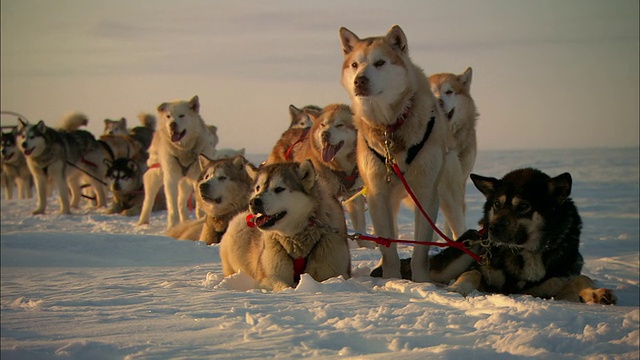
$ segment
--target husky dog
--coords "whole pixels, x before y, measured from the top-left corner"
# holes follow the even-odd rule
[[[422,70],[413,63],[409,57],[407,39],[401,28],[396,25],[384,36],[361,39],[346,28],[341,28],[339,33],[344,57],[342,72],[342,84],[351,98],[355,124],[358,131],[357,154],[358,167],[367,189],[369,210],[374,230],[377,236],[395,239],[397,231],[396,215],[406,191],[388,163],[395,162],[420,203],[435,223],[438,211],[438,186],[449,143],[447,121],[430,89],[427,77]],[[422,282],[429,280],[427,246],[414,246],[414,256],[411,264],[412,280]],[[383,275],[387,278],[401,278],[400,263],[395,244],[388,248],[381,246]],[[416,210],[415,239],[419,241],[430,241],[434,231],[420,213]],[[447,218],[464,219],[461,203],[452,201],[441,204],[443,212]]]
[[[353,115],[349,106],[342,104],[332,104],[327,106],[319,113],[309,113],[313,123],[307,141],[303,142],[293,157],[294,161],[300,162],[310,158],[318,174],[319,180],[326,183],[331,193],[337,196],[340,201],[348,199],[362,188],[363,184],[359,174],[356,162],[356,146],[357,132],[353,123]],[[364,233],[366,229],[365,216],[365,205],[363,197],[357,197],[344,204],[353,224],[354,230],[358,233]],[[359,241],[359,245],[365,247],[372,247],[373,243],[365,241]]]
[[[240,213],[231,222],[221,242],[220,251],[224,275],[228,276],[240,271],[245,272],[260,283],[261,287],[276,291],[295,286],[301,273],[307,273],[317,281],[322,281],[337,276],[350,277],[350,256],[346,233],[346,226],[343,211],[338,201],[316,179],[316,172],[311,161],[307,160],[302,163],[280,163],[266,165],[256,170],[252,167],[246,168],[254,179],[254,190],[249,203],[249,211]]]
[[[13,190],[15,185],[17,188],[17,194],[19,199],[32,198],[33,178],[27,164],[24,156],[16,142],[16,128],[11,131],[6,133],[2,131],[1,140],[1,157],[2,175],[4,179],[3,184],[5,188],[5,198],[9,200],[13,198]]]
[[[223,158],[219,160],[211,160],[200,154],[199,159],[202,170],[196,188],[196,196],[199,206],[205,213],[204,217],[197,220],[184,222],[169,230],[168,235],[178,239],[203,241],[208,245],[220,242],[221,237],[226,231],[230,220],[239,213],[247,210],[252,186],[252,181],[245,168],[247,161],[241,156],[233,158]]]
[[[168,229],[188,219],[188,213],[182,210],[197,180],[200,173],[198,162],[198,155],[202,154],[210,158],[214,158],[218,137],[206,126],[199,113],[200,107],[198,95],[187,101],[177,101],[161,103],[158,108],[159,127],[152,141],[157,142],[156,147],[159,163],[163,176],[163,182],[168,212]],[[179,191],[180,186],[184,189]]]
[[[582,222],[577,209],[570,197],[572,178],[568,172],[552,178],[537,169],[525,168],[512,171],[499,180],[494,178],[470,174],[475,186],[485,195],[484,216],[479,223],[485,227],[487,234],[483,237],[478,231],[470,230],[461,236],[457,241],[469,241],[474,252],[485,255],[488,263],[478,264],[460,250],[450,247],[431,258],[431,278],[446,284],[453,279],[458,279],[448,289],[466,296],[475,290],[506,294],[526,294],[538,297],[589,303],[615,304],[617,299],[613,291],[605,288],[596,288],[594,281],[581,273],[584,261],[579,249]],[[403,277],[410,277],[408,266],[403,266]]]
[[[106,202],[104,175],[106,171],[104,163],[104,151],[92,134],[84,130],[66,131],[59,131],[46,126],[44,122],[40,120],[36,125],[28,124],[20,119],[17,131],[17,140],[23,153],[26,157],[28,166],[34,178],[38,197],[37,207],[33,214],[44,214],[46,207],[46,189],[47,177],[52,180],[60,198],[60,213],[65,214],[70,214],[70,206],[77,206],[81,195],[80,181],[82,177],[93,186],[96,194],[98,207],[105,206]],[[72,198],[69,202],[69,190],[71,190]]]
[[[122,117],[121,119],[117,120],[105,119],[104,122],[105,126],[103,134],[106,135],[127,135],[129,132],[127,126],[127,122],[126,118]]]
[[[439,188],[439,194],[444,197],[448,194],[456,196],[454,201],[460,201],[464,209],[464,198],[466,187],[466,182],[472,170],[476,159],[477,145],[475,128],[478,115],[474,101],[470,94],[470,89],[472,78],[472,70],[469,66],[461,75],[446,73],[430,75],[429,80],[433,94],[437,98],[444,113],[449,122],[449,132],[455,142],[450,151],[457,153],[456,161],[447,162]],[[458,224],[446,224],[458,229],[458,233],[466,228],[464,221]],[[447,201],[441,198],[442,203]]]
[[[306,141],[309,130],[313,124],[310,115],[320,113],[322,109],[314,105],[308,105],[300,109],[290,104],[289,109],[291,120],[289,128],[284,132],[274,146],[270,155],[266,163],[270,164],[280,162],[291,161],[300,144]]]
[[[144,198],[143,173],[143,167],[141,167],[139,162],[132,158],[119,158],[113,161],[109,159],[104,160],[107,167],[106,177],[111,191],[114,195],[112,207],[106,212],[111,214],[115,213],[130,216],[136,216],[140,214]],[[160,194],[163,198],[154,200],[154,207],[152,211],[157,211],[166,209],[164,198],[164,194]]]

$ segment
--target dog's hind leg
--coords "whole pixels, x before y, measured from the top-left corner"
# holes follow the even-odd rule
[[[454,151],[450,151],[445,157],[445,164],[442,170],[442,174],[441,179],[438,185],[438,195],[441,209],[445,219],[445,234],[449,233],[446,228],[451,230],[450,234],[456,239],[460,236],[467,230],[465,218],[465,188],[466,180],[463,175],[458,158],[458,153]]]

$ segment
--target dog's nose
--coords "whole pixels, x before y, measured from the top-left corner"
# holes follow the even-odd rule
[[[113,186],[113,187],[115,191],[119,191],[121,190],[121,186],[120,186],[119,182],[115,182]]]
[[[360,75],[361,76],[357,76],[354,81],[354,85],[359,88],[363,88],[368,86],[368,82],[369,82],[368,78],[366,76]]]
[[[321,134],[321,136],[322,140],[327,141],[330,139],[331,135],[332,134],[328,131],[323,131]]]
[[[208,192],[210,188],[210,184],[206,183],[201,183],[199,186],[200,193],[204,193]]]
[[[264,205],[263,202],[260,197],[255,197],[250,200],[250,207],[252,212],[255,213],[262,213],[264,209],[263,208]]]
[[[175,131],[178,127],[177,123],[172,121],[172,122],[169,123],[170,130]]]
[[[28,143],[27,145],[26,141],[22,143],[21,144],[22,148],[26,149],[28,147]]]
[[[438,101],[441,108],[444,108],[444,104],[445,105],[443,100],[441,99],[438,100]]]

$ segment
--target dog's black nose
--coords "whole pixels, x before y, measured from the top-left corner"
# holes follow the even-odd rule
[[[250,200],[250,207],[252,212],[255,213],[262,213],[264,209],[263,208],[264,205],[263,202],[260,197],[255,197]]]
[[[169,123],[170,130],[175,131],[178,127],[177,123],[172,121],[172,122]]]
[[[354,81],[354,85],[358,88],[366,88],[368,85],[369,80],[368,79],[366,76],[360,75],[361,76],[357,76]]]
[[[25,142],[27,141],[24,142],[21,144],[22,148],[26,149],[28,146],[29,145]]]
[[[120,186],[119,182],[115,182],[113,186],[114,191],[119,191],[121,190],[121,186]]]
[[[332,134],[328,131],[323,131],[321,134],[321,138],[326,141],[330,139],[331,135]]]
[[[199,186],[200,193],[204,193],[209,191],[210,187],[210,184],[208,183],[201,183]]]

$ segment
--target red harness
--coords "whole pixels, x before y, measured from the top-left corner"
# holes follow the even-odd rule
[[[295,146],[301,143],[306,140],[308,135],[310,131],[310,128],[305,128],[302,133],[299,137],[287,150],[285,154],[285,160],[290,161],[292,160],[292,153]]]

